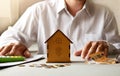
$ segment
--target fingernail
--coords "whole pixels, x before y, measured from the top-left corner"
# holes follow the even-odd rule
[[[83,59],[85,59],[85,57],[83,56],[80,57]]]
[[[24,54],[26,58],[32,57],[31,56],[31,55],[27,50]]]
[[[87,56],[86,55],[85,60],[89,60],[89,56]]]

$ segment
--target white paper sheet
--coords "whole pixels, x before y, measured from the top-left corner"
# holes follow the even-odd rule
[[[13,62],[4,63],[0,63],[0,68],[8,67],[20,64],[26,63],[38,60],[43,59],[44,59],[44,56],[42,55],[35,55],[30,58],[26,58],[26,60],[25,61]]]

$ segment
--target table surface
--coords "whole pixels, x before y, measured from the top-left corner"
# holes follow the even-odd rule
[[[65,76],[120,76],[120,64],[108,64],[110,65],[104,64],[87,64],[80,61],[80,57],[72,57],[71,60],[73,62],[69,63],[71,65],[69,66],[56,68],[52,68],[50,69],[46,68],[30,67],[30,65],[37,64],[37,65],[42,64],[54,65],[55,64],[67,64],[65,63],[46,63],[46,59],[40,60],[38,61],[25,64],[24,64],[25,66],[24,67],[16,66],[11,67],[0,70],[0,76],[62,76],[60,75]]]

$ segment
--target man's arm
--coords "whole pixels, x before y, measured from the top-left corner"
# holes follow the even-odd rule
[[[105,37],[105,40],[101,41],[91,41],[87,43],[86,44],[83,48],[84,49],[78,50],[80,51],[75,52],[76,57],[77,56],[81,55],[82,59],[83,58],[89,59],[90,54],[100,51],[104,52],[107,57],[107,53],[111,53],[114,54],[119,53],[120,45],[120,36],[119,36],[117,24],[113,14],[108,10],[106,10],[105,17],[105,25],[103,26],[105,26],[103,30],[103,33]]]
[[[37,18],[36,7],[34,6],[27,9],[27,10],[22,16],[16,23],[13,27],[8,28],[8,30],[7,30],[1,35],[0,40],[0,55],[22,55],[26,57],[29,57],[30,55],[30,54],[27,48],[34,42],[35,42],[37,38],[36,39],[37,35],[37,30],[38,24],[37,20],[38,20]]]

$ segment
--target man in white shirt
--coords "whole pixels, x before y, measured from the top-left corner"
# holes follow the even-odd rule
[[[0,55],[22,55],[26,57],[30,57],[31,54],[30,53],[28,49],[28,48],[32,43],[37,42],[39,50],[39,53],[46,53],[45,41],[55,32],[59,29],[73,42],[71,50],[71,52],[74,52],[75,50],[75,55],[79,56],[80,54],[82,58],[84,58],[89,59],[89,55],[96,52],[100,51],[104,52],[107,57],[108,52],[114,53],[119,51],[120,47],[120,38],[118,32],[117,25],[114,17],[112,13],[107,9],[101,6],[97,5],[93,3],[89,0],[47,0],[40,2],[28,8],[21,18],[18,20],[16,24],[12,27],[11,27],[1,35],[0,40]]]

